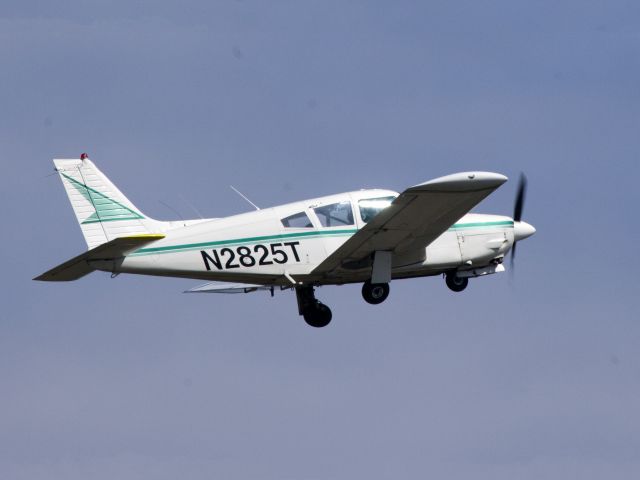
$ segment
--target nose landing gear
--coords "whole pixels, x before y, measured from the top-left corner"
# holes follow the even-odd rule
[[[362,295],[365,301],[370,304],[379,304],[383,302],[388,297],[390,290],[389,283],[372,283],[368,281],[363,284],[362,291]]]
[[[332,313],[329,307],[317,300],[314,293],[314,287],[310,285],[304,285],[306,286],[296,287],[296,294],[298,303],[299,313],[304,318],[306,323],[311,326],[317,328],[321,328],[327,326],[330,322],[332,318]]]
[[[469,281],[467,277],[459,277],[454,273],[446,273],[446,284],[450,290],[456,292],[460,292],[464,290],[467,286]]]

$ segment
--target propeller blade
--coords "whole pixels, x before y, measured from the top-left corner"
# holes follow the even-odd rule
[[[514,242],[511,249],[510,264],[510,268],[512,273],[513,272],[515,267],[514,267],[516,248],[517,242]]]
[[[521,173],[515,202],[513,219],[517,222],[521,220],[526,194],[527,184],[527,179],[523,172]]]
[[[522,217],[527,187],[527,179],[525,175],[521,172],[515,201],[513,218],[514,222],[520,222]],[[515,261],[516,247],[517,243],[515,240],[511,249],[510,264],[511,270],[512,276],[514,271],[515,265]]]

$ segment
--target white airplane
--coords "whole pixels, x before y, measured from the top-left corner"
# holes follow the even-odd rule
[[[324,327],[332,320],[331,310],[315,298],[314,289],[319,286],[363,282],[362,295],[369,304],[379,304],[389,296],[389,284],[392,279],[444,275],[447,287],[456,292],[464,291],[470,278],[504,271],[503,260],[510,249],[514,255],[516,242],[535,234],[534,227],[521,220],[526,183],[523,175],[518,189],[514,217],[467,213],[508,179],[503,175],[485,172],[468,172],[449,175],[410,187],[400,194],[390,190],[366,189],[296,202],[228,217],[179,221],[157,221],[146,216],[83,154],[80,159],[55,159],[54,165],[63,183],[88,246],[88,251],[38,276],[35,281],[71,281],[97,270],[118,274],[125,273],[200,279],[210,281],[187,292],[244,293],[260,290],[295,289],[299,313],[311,327]]]

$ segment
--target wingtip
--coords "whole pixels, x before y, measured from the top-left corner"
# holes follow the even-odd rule
[[[420,190],[443,191],[449,191],[454,192],[463,191],[482,190],[492,188],[497,188],[508,180],[507,176],[497,173],[479,171],[481,172],[464,172],[448,175],[431,180],[412,187],[412,189]]]

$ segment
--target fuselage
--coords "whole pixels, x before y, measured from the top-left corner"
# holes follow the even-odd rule
[[[333,277],[315,277],[312,271],[399,194],[393,191],[376,189],[355,191],[297,202],[223,218],[172,223],[164,233],[165,238],[129,254],[119,262],[95,263],[96,268],[116,273],[129,273],[260,284],[288,285],[293,282],[346,283],[366,280],[371,269],[358,269]],[[489,273],[493,273],[514,241],[514,221],[505,216],[468,213],[428,246],[394,255],[392,265],[392,279],[434,275],[455,269]],[[488,266],[489,270],[477,270]]]

